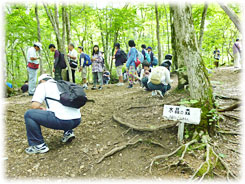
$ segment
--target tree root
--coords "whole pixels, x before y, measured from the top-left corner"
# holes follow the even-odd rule
[[[215,99],[216,98],[229,100],[233,100],[240,101],[241,99],[233,97],[231,97],[220,95],[214,94]]]
[[[114,148],[110,151],[103,155],[96,163],[98,164],[100,163],[106,158],[113,155],[118,152],[121,151],[129,146],[138,144],[139,143],[145,142],[148,143],[155,145],[156,145],[165,149],[167,148],[165,147],[161,144],[157,142],[149,140],[145,140],[139,139],[137,141],[133,142],[131,142],[132,139],[125,144],[121,146]]]
[[[231,118],[238,121],[242,121],[241,120],[239,117],[232,115],[223,113],[222,115],[226,117]]]
[[[217,166],[218,162],[225,168],[226,172],[226,177],[228,181],[230,177],[235,178],[236,178],[236,176],[230,169],[228,165],[214,150],[212,146],[208,143],[208,139],[206,135],[206,138],[203,142],[203,143],[191,149],[193,150],[205,146],[206,150],[205,157],[205,161],[201,163],[201,165],[197,168],[198,169],[194,172],[193,168],[188,165],[189,164],[184,161],[184,157],[186,153],[189,146],[193,144],[197,143],[197,139],[193,139],[193,140],[187,143],[182,145],[172,152],[166,155],[160,155],[153,158],[150,164],[149,169],[149,171],[152,175],[152,168],[155,161],[161,159],[167,158],[172,156],[176,154],[178,151],[183,150],[181,154],[181,156],[177,162],[165,167],[161,168],[161,170],[168,169],[173,165],[178,166],[181,164],[183,165],[187,165],[194,173],[191,178],[191,180],[197,180],[201,181],[211,172],[213,172],[213,169]],[[223,176],[218,175],[221,177]],[[199,177],[196,176],[198,175]]]
[[[219,109],[216,111],[221,112],[231,111],[241,106],[241,102],[237,102],[239,103],[236,103],[224,109]]]
[[[152,167],[155,161],[161,159],[170,157],[177,153],[178,151],[184,148],[184,149],[180,158],[178,162],[173,165],[178,165],[179,163],[183,161],[184,157],[188,147],[192,144],[196,143],[197,141],[198,140],[194,139],[193,140],[183,145],[182,145],[172,152],[166,155],[159,155],[153,158],[150,164],[149,171],[152,175]],[[171,167],[170,165],[169,167]]]
[[[127,122],[122,121],[121,119],[114,114],[113,115],[112,117],[113,119],[114,120],[120,124],[128,127],[135,130],[142,131],[154,131],[158,130],[172,127],[176,126],[177,122],[171,121],[170,120],[168,124],[164,124],[159,126],[154,126],[148,127],[144,126],[140,127],[129,123]]]
[[[241,133],[233,131],[218,131],[218,133],[224,134],[237,135],[243,135]]]

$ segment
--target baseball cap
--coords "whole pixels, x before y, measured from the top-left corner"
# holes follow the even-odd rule
[[[46,81],[50,79],[52,79],[52,77],[48,74],[42,74],[42,75],[38,77],[38,83],[42,82],[40,81],[42,80],[46,80]]]
[[[40,42],[36,42],[36,43],[33,44],[37,46],[41,49],[39,50],[42,50],[42,44]]]

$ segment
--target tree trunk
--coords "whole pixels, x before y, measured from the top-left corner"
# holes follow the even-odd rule
[[[205,3],[202,15],[202,18],[200,28],[200,33],[199,40],[198,45],[199,43],[199,48],[201,51],[202,47],[202,43],[204,31],[205,23],[206,16],[207,14],[208,5],[209,4]]]
[[[71,19],[70,21],[69,17],[66,7],[65,9],[65,13],[66,17],[65,15],[66,20],[65,18],[66,23],[66,27],[67,39],[67,45],[71,43],[71,34],[70,27],[70,23]]]
[[[38,13],[38,6],[36,3],[35,8],[35,12],[37,23],[37,30],[38,36],[37,34],[38,38],[38,40],[41,44],[41,36],[40,31],[41,33],[40,28],[40,23]],[[43,67],[42,61],[41,57],[42,59],[41,55],[41,51],[40,53],[40,58],[39,62],[40,68],[40,76],[43,72]]]
[[[239,17],[235,14],[236,13],[232,11],[228,6],[221,3],[219,3],[220,6],[225,12],[229,17],[241,34],[242,32],[242,25],[241,25]]]
[[[57,6],[55,5],[56,12],[55,14],[55,18],[52,11],[53,10],[51,10],[46,6],[48,5],[43,4],[49,19],[53,27],[55,35],[56,35],[57,44],[58,50],[61,50],[59,51],[63,50],[62,46],[62,42],[59,29],[59,22],[57,22],[58,20],[58,16],[57,12],[58,14]]]
[[[169,34],[169,25],[167,11],[166,7],[164,4],[165,13],[167,25],[167,33],[168,47],[168,55],[170,52],[170,47]]]
[[[28,63],[26,53],[23,48],[22,46],[21,49],[23,56],[25,60],[26,66],[25,64],[26,68]],[[26,76],[27,74],[27,81],[29,77],[29,76],[27,71]]]
[[[173,14],[173,9],[174,5],[172,5],[171,7],[170,5],[170,9],[171,31],[171,41],[173,56],[173,67],[174,65],[176,72],[177,70],[178,82],[178,89],[184,89],[184,86],[188,84],[188,79],[186,67],[184,63],[184,59],[180,56],[178,55],[176,47],[177,47],[177,42],[175,38],[176,37],[176,33],[174,25]]]
[[[210,83],[206,69],[198,48],[195,31],[193,23],[192,12],[190,4],[177,4],[172,6],[173,18],[173,24],[175,32],[176,46],[176,51],[178,55],[178,61],[183,60],[185,65],[187,69],[187,73],[189,82],[190,91],[190,95],[192,99],[196,99],[200,102],[199,106],[202,110],[202,119],[200,125],[197,127],[206,132],[213,133],[214,127],[214,123],[211,124],[209,123],[206,115],[208,114],[210,110],[214,108],[212,88]]]
[[[66,22],[67,18],[65,17],[69,14],[66,14],[66,11],[64,5],[62,7],[62,29],[63,27],[62,36],[62,41],[63,39],[62,46],[63,44],[62,49],[62,50],[64,54],[65,60],[67,67],[69,79],[70,83],[72,81],[71,70],[70,66],[68,62],[66,49],[65,44],[66,46],[65,42],[66,44],[66,24],[67,24]],[[64,78],[66,75],[65,70],[62,71],[64,71],[63,74]]]
[[[160,41],[159,28],[160,30],[159,22],[158,7],[157,3],[155,3],[155,7],[156,21],[156,32],[158,44],[158,64],[160,65],[162,61],[161,58],[162,53],[161,52],[161,45]]]

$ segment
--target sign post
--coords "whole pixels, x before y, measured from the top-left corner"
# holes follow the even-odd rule
[[[163,113],[163,117],[166,119],[171,120],[178,121],[180,122],[178,128],[178,140],[181,142],[183,140],[184,130],[184,125],[185,123],[192,124],[199,124],[201,119],[201,109],[199,108],[193,108],[182,106],[176,106],[168,105],[164,105]]]

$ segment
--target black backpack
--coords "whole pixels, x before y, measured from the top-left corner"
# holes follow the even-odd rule
[[[61,69],[65,69],[67,66],[65,60],[64,54],[59,51],[59,58],[58,65]]]
[[[85,93],[83,89],[84,88],[80,86],[70,82],[61,80],[56,81],[58,89],[60,92],[60,100],[55,99],[48,97],[45,98],[47,106],[49,107],[47,101],[47,99],[57,101],[61,103],[61,104],[65,106],[79,109],[80,108],[86,104],[87,100],[86,94]]]
[[[122,63],[125,63],[127,60],[127,54],[122,50],[120,50],[122,59]]]

